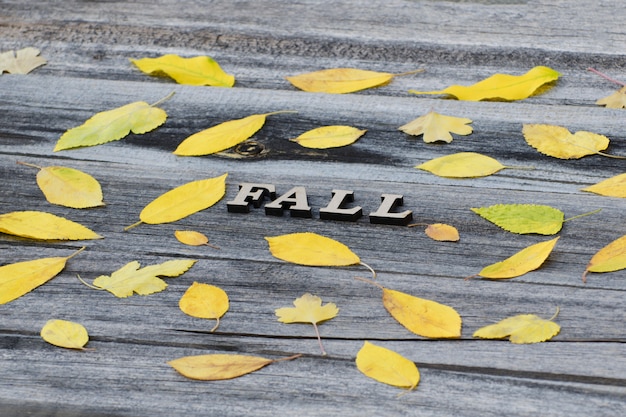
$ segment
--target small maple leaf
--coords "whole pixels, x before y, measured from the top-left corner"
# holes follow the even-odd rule
[[[443,115],[432,111],[400,127],[399,130],[414,136],[423,135],[424,142],[429,143],[437,141],[443,141],[449,143],[453,140],[452,136],[450,132],[460,135],[468,135],[472,133],[473,129],[467,125],[473,121],[467,118],[462,118]]]
[[[509,336],[510,343],[521,344],[529,344],[543,342],[550,339],[559,333],[560,329],[559,325],[553,321],[559,313],[558,307],[555,315],[551,318],[547,320],[532,314],[527,314],[514,316],[504,319],[497,323],[480,328],[472,336],[489,339],[499,339]]]
[[[40,52],[38,48],[28,47],[15,51],[11,50],[11,51],[0,53],[0,75],[5,71],[12,74],[27,74],[38,67],[46,64],[47,60],[38,56]]]
[[[616,108],[614,109],[622,108],[626,108],[626,85],[619,90],[608,96],[597,100],[595,104],[604,105],[608,108]]]

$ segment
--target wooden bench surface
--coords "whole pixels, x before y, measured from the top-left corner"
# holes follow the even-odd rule
[[[106,237],[101,241],[41,242],[0,234],[1,265],[49,256],[66,256],[86,245],[56,278],[26,295],[0,307],[0,415],[107,416],[240,415],[609,416],[626,415],[626,283],[624,271],[590,275],[585,285],[580,277],[593,253],[626,233],[625,200],[600,196],[579,190],[625,171],[625,161],[594,155],[573,161],[545,157],[524,142],[522,123],[547,123],[604,134],[612,140],[607,153],[626,156],[626,110],[599,107],[593,103],[618,87],[585,70],[592,66],[626,82],[624,7],[619,0],[598,2],[504,1],[306,1],[212,2],[0,1],[0,52],[34,45],[49,62],[27,75],[0,75],[0,211],[43,210],[78,221]],[[272,257],[264,237],[303,231],[319,233],[343,242],[377,271],[380,285],[453,306],[464,319],[461,339],[431,340],[410,333],[382,308],[380,289],[354,279],[369,274],[363,267],[322,268],[293,265]],[[601,208],[602,212],[565,223],[554,252],[540,269],[512,280],[463,279],[547,236],[509,234],[469,210],[500,203],[528,203],[554,206],[570,217]],[[60,135],[98,112],[136,101],[154,102],[173,91],[177,94],[161,106],[168,114],[167,123],[152,132],[95,147],[51,152]],[[226,156],[178,157],[171,153],[185,137],[223,121],[278,110],[294,110],[298,113],[273,115],[253,138],[268,150],[262,157],[234,158]],[[436,96],[413,96],[406,90],[437,90],[453,84],[469,85],[495,73],[522,74],[535,65],[551,66],[563,76],[543,93],[518,102],[464,102]],[[184,183],[228,173],[226,196],[217,205],[174,223],[122,229],[136,221],[142,208],[160,194]],[[75,275],[91,280],[135,260],[145,265],[183,258],[199,260],[185,275],[168,279],[165,292],[122,299],[83,286]],[[192,87],[141,74],[127,59],[168,54],[213,56],[237,80],[234,88]],[[88,172],[101,182],[107,206],[83,211],[48,204],[35,183],[35,170],[16,161],[46,166],[59,164]],[[399,73],[424,67],[424,73],[397,78],[384,87],[343,95],[312,94],[296,90],[283,77],[336,66]],[[216,382],[192,381],[181,376],[165,363],[178,357],[208,353],[250,354],[275,359],[301,353],[300,359],[274,364],[241,378]],[[311,219],[266,216],[262,208],[244,214],[228,213],[226,205],[244,181],[274,184],[279,194],[303,185],[314,213]],[[370,380],[358,371],[353,360],[365,339],[395,351],[416,362],[422,377],[416,390],[398,398],[399,389]],[[551,317],[558,305],[561,332],[549,342],[527,345],[471,337],[476,329],[517,313]],[[511,166],[534,166],[534,170],[507,169],[487,178],[446,180],[413,167],[432,158],[462,151],[481,152]],[[378,207],[382,192],[404,195],[404,209],[413,210],[414,223],[450,223],[461,231],[459,243],[439,243],[424,236],[423,228],[370,224],[367,214]],[[447,144],[429,144],[400,132],[397,127],[431,110],[473,120],[474,133]],[[338,305],[339,316],[319,326],[328,356],[321,356],[311,325],[279,324],[274,312],[308,291]],[[217,285],[228,293],[231,304],[216,333],[209,333],[213,323],[182,314],[177,300],[194,280]],[[352,146],[325,150],[306,149],[288,140],[314,127],[345,123],[368,131]],[[39,337],[40,328],[52,317],[82,323],[90,333],[89,351],[81,352],[52,347]],[[320,220],[318,210],[329,202],[332,189],[350,189],[366,215],[356,222]],[[203,231],[220,249],[183,246],[172,235],[179,229]]]

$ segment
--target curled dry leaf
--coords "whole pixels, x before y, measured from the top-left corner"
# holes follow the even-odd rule
[[[443,90],[435,91],[423,91],[409,90],[410,93],[421,95],[422,94],[436,95],[447,94],[455,97],[460,100],[471,101],[478,101],[488,99],[496,99],[512,101],[525,99],[535,93],[538,88],[544,84],[557,80],[560,75],[556,70],[543,66],[537,66],[528,71],[525,75],[517,76],[505,74],[495,74],[488,78],[470,86],[453,85]]]
[[[177,55],[169,54],[155,58],[130,59],[131,62],[143,72],[150,75],[166,75],[170,77],[180,84],[199,86],[208,86],[231,87],[235,84],[235,77],[224,72],[217,62],[212,58],[208,56],[198,56],[190,58],[183,58]]]
[[[596,154],[608,157],[622,159],[622,157],[607,154],[600,152],[608,147],[610,141],[606,136],[586,131],[578,131],[573,134],[566,128],[559,126],[543,124],[523,124],[523,134],[527,143],[541,153],[549,156],[561,159],[578,159],[588,155]]]
[[[229,310],[229,300],[226,292],[219,287],[202,283],[194,282],[185,292],[179,301],[179,307],[184,313],[193,317],[208,319],[214,319],[218,322],[209,332],[215,331],[218,327],[220,323],[220,318]]]
[[[607,179],[600,182],[591,186],[585,188],[580,191],[592,192],[599,195],[613,197],[626,198],[626,173],[624,173]]]
[[[64,320],[60,320],[54,319],[47,322],[41,330],[40,335],[45,341],[56,346],[71,349],[83,349],[89,339],[88,333],[84,326],[78,323]]]
[[[517,277],[539,268],[549,256],[560,237],[547,241],[538,243],[530,246],[518,252],[512,256],[500,262],[488,266],[483,269],[477,274],[482,277],[492,279],[505,279]]]
[[[0,54],[0,76],[4,71],[12,74],[27,74],[36,68],[47,63],[47,60],[39,56],[40,50],[33,47],[28,47],[15,51],[11,50]]]
[[[323,149],[346,146],[352,144],[364,134],[365,134],[366,130],[362,130],[349,126],[332,125],[334,126],[324,126],[310,130],[291,140],[306,148]]]
[[[497,323],[480,328],[472,336],[489,339],[497,339],[504,338],[508,336],[511,343],[520,344],[529,344],[543,342],[550,339],[559,333],[560,329],[559,325],[553,321],[559,313],[558,308],[556,314],[548,320],[543,319],[533,314],[518,315],[504,319]]]
[[[80,240],[101,239],[102,237],[88,228],[80,224],[56,215],[50,213],[38,211],[17,211],[0,215],[0,232],[27,238],[42,240]]]
[[[356,366],[363,374],[377,381],[390,385],[409,390],[414,390],[417,386],[420,380],[420,374],[414,362],[389,349],[381,347],[367,341],[366,340],[356,356]]]
[[[598,251],[590,260],[582,276],[583,282],[586,282],[586,277],[589,272],[603,273],[604,272],[612,272],[626,268],[626,235],[615,240]]]
[[[443,115],[432,111],[424,115],[419,117],[399,128],[403,132],[414,136],[423,135],[424,142],[429,143],[439,141],[443,141],[448,143],[452,142],[453,138],[450,132],[460,135],[468,135],[472,133],[473,129],[467,124],[472,123],[471,119]]]

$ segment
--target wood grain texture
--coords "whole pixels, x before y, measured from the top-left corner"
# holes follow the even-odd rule
[[[522,123],[548,123],[605,134],[611,139],[609,154],[626,155],[624,111],[595,107],[594,102],[617,88],[585,69],[592,65],[626,81],[621,2],[479,1],[390,1],[369,8],[356,1],[247,2],[218,0],[210,2],[40,2],[0,1],[0,52],[32,45],[50,62],[27,76],[0,75],[0,211],[43,210],[78,221],[105,236],[104,240],[81,242],[37,242],[1,234],[0,264],[51,256],[66,256],[85,244],[86,248],[54,280],[0,308],[0,415],[110,416],[293,415],[557,416],[626,414],[626,311],[624,271],[589,275],[587,285],[580,278],[594,252],[626,232],[625,200],[601,197],[579,189],[625,171],[625,161],[594,156],[568,161],[545,157],[526,144],[521,133]],[[345,243],[377,272],[380,285],[454,306],[464,319],[460,340],[426,340],[407,331],[382,308],[380,289],[353,278],[370,274],[364,267],[318,268],[288,264],[271,257],[264,237],[300,231],[314,231]],[[601,213],[564,223],[556,249],[539,270],[505,282],[464,278],[548,236],[512,235],[480,218],[469,209],[499,203],[535,203],[558,207],[569,217],[601,208]],[[169,120],[157,130],[97,147],[51,152],[60,135],[98,112],[139,100],[153,102],[173,91],[177,94],[162,106]],[[519,102],[469,102],[408,95],[408,88],[435,90],[454,84],[471,84],[496,72],[523,73],[533,65],[549,65],[562,73],[562,78],[540,94]],[[236,159],[234,150],[220,156],[178,157],[171,153],[185,137],[223,121],[278,110],[297,110],[294,114],[273,115],[253,138],[268,152],[262,157]],[[228,173],[226,197],[216,205],[172,224],[139,226],[124,233],[145,205],[164,192],[189,181]],[[144,265],[182,258],[199,260],[184,276],[166,279],[169,288],[158,294],[122,299],[81,285],[76,274],[89,281],[136,259]],[[210,55],[238,79],[234,89],[183,86],[141,74],[127,59],[165,54]],[[76,167],[96,177],[102,185],[106,206],[88,210],[75,210],[48,204],[35,183],[36,170],[15,162]],[[284,76],[341,65],[396,73],[424,67],[427,72],[394,79],[388,86],[347,95],[308,94],[293,89]],[[249,376],[207,384],[183,378],[165,363],[177,357],[205,353],[242,353],[277,358],[303,353],[299,360],[275,363]],[[395,350],[416,362],[423,376],[416,391],[396,399],[397,389],[367,379],[355,368],[354,357],[365,339]],[[278,193],[304,185],[313,211],[313,219],[265,216],[262,207],[247,214],[227,213],[226,205],[242,182],[275,183]],[[529,313],[550,317],[558,305],[561,333],[549,342],[529,346],[471,338],[476,329],[511,315]],[[461,151],[482,152],[510,166],[534,166],[533,170],[507,169],[485,179],[447,180],[413,168],[429,159]],[[422,229],[370,224],[367,214],[377,208],[382,193],[402,194],[417,223],[453,223],[462,235],[459,243],[439,243],[426,238]],[[322,358],[311,326],[279,324],[273,311],[309,291],[339,305],[340,315],[319,327],[329,356]],[[447,144],[429,144],[398,131],[399,126],[431,110],[473,120],[474,133]],[[184,315],[177,302],[194,280],[220,286],[229,294],[231,305],[215,334],[208,333],[214,323]],[[307,130],[329,124],[350,124],[368,132],[350,147],[322,150],[306,149],[288,140]],[[88,352],[67,351],[45,344],[38,332],[50,317],[81,322],[91,334]],[[319,220],[319,209],[328,203],[333,189],[352,189],[366,216],[353,223]],[[222,249],[183,246],[173,236],[174,229],[199,230]]]

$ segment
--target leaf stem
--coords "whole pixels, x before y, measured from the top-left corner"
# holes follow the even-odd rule
[[[273,360],[272,363],[276,362],[294,360],[292,359],[296,359],[302,356],[302,354],[300,353],[298,354],[297,354],[287,357],[276,359]]]
[[[599,151],[597,151],[596,154],[607,157],[617,159],[626,159],[626,156],[613,155],[604,153]]]
[[[377,275],[374,269],[372,268],[368,265],[362,262],[359,263],[359,264],[366,267],[368,269],[369,269],[372,274],[372,279],[376,279]]]
[[[549,319],[547,320],[549,321],[553,321],[558,315],[560,311],[560,309],[558,305],[556,308],[556,311],[554,315]]]
[[[565,222],[572,220],[590,215],[595,214],[601,211],[602,209],[600,208],[593,211],[585,213],[562,220]]]
[[[90,284],[89,284],[81,278],[79,274],[77,274],[77,277],[83,284],[92,289],[99,290],[105,290],[105,288],[97,287]]]
[[[408,224],[407,227],[426,226],[430,226],[430,224],[426,223],[411,223],[413,224]]]
[[[144,222],[140,220],[140,221],[128,226],[123,229],[125,231],[127,231],[133,228],[138,226]]]
[[[327,355],[326,351],[325,351],[322,343],[321,338],[317,324],[314,322],[312,322],[318,341],[321,351],[322,355],[325,356]]]
[[[210,330],[210,333],[212,333],[219,327],[220,323],[220,319],[218,316],[216,319],[216,323],[214,327]]]
[[[30,167],[39,169],[43,169],[43,167],[33,164],[28,163],[21,161],[16,161],[16,163],[22,165]]]
[[[72,258],[80,253],[87,248],[84,246],[82,247],[66,258],[66,260],[68,260]]]
[[[590,67],[586,69],[614,83],[622,86],[626,86],[626,83],[622,82],[612,78],[605,74],[591,67]]]
[[[151,107],[155,107],[159,105],[168,100],[175,95],[175,91],[172,91],[166,96],[157,101],[157,102],[150,104]]]
[[[353,278],[356,280],[357,280],[365,282],[370,284],[376,286],[382,290],[384,290],[384,287],[381,285],[371,280],[361,277],[357,277],[359,276]]]
[[[509,169],[527,170],[532,170],[537,169],[533,166],[504,166],[504,168]]]
[[[412,75],[413,74],[425,72],[425,69],[421,68],[423,69],[419,69],[411,71],[395,74],[394,75],[395,77],[400,76]]]
[[[268,116],[273,115],[287,113],[298,113],[298,111],[296,110],[282,110],[280,111],[276,111],[268,113],[265,113],[264,116]]]

